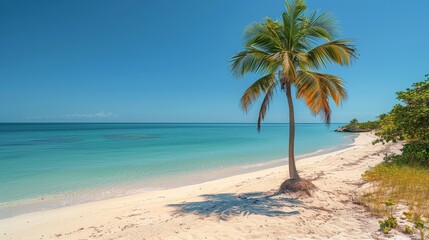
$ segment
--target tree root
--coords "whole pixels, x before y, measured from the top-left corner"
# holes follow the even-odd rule
[[[312,192],[318,188],[314,185],[314,184],[307,180],[302,178],[296,178],[294,179],[289,179],[283,182],[280,187],[279,192],[282,193],[300,193],[304,192],[305,193],[310,197],[312,196]]]

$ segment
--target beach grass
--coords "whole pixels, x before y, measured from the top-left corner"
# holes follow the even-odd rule
[[[390,199],[397,203],[403,204],[409,207],[410,211],[416,216],[429,217],[429,170],[413,166],[402,165],[393,163],[383,163],[378,165],[363,175],[363,179],[372,183],[372,187],[366,190],[360,198],[361,202],[370,209],[373,214],[377,216],[386,216],[389,214],[384,203]]]

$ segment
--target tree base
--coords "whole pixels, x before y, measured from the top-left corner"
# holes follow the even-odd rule
[[[315,185],[309,181],[305,179],[301,178],[295,178],[293,179],[289,179],[283,182],[280,187],[279,192],[282,193],[304,193],[308,195],[308,196],[312,196],[312,192],[316,189],[317,189]]]

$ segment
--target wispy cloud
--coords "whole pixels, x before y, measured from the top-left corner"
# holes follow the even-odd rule
[[[86,118],[90,119],[95,118],[106,118],[114,116],[111,112],[107,112],[101,111],[100,112],[94,113],[79,113],[69,114],[62,116],[65,118]]]
[[[32,120],[69,120],[96,119],[103,119],[115,117],[117,116],[111,112],[99,111],[100,112],[90,113],[77,113],[61,115],[40,116],[32,117],[27,117],[27,119]]]

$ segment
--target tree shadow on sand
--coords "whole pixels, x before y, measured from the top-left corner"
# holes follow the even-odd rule
[[[176,208],[174,214],[182,215],[191,213],[207,217],[213,215],[217,217],[221,220],[227,220],[232,217],[241,215],[245,216],[253,214],[258,215],[262,215],[271,217],[282,216],[287,216],[299,214],[299,211],[283,211],[282,209],[286,207],[292,208],[301,203],[301,201],[294,199],[282,197],[280,194],[269,195],[261,192],[254,192],[239,195],[230,193],[214,194],[209,194],[201,195],[204,199],[203,201],[195,202],[187,202],[179,204],[169,204],[168,206]]]

